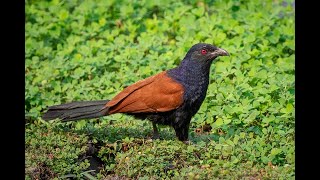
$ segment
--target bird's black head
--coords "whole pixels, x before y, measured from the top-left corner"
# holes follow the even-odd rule
[[[168,70],[168,73],[171,77],[185,85],[186,88],[188,86],[183,83],[187,83],[196,84],[200,82],[204,81],[208,83],[210,69],[211,63],[212,65],[213,60],[219,56],[229,56],[229,54],[226,50],[222,49],[210,44],[203,43],[199,43],[194,45],[189,49],[189,50],[184,58],[180,63],[178,67]],[[200,84],[205,85],[204,83],[200,83]],[[205,89],[207,88],[206,86]]]
[[[221,56],[229,56],[229,53],[225,50],[221,48],[219,48],[213,45],[204,43],[200,43],[193,45],[190,49],[187,54],[188,57],[195,61],[204,62],[206,62],[214,60],[216,57]]]

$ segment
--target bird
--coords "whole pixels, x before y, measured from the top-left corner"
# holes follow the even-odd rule
[[[73,121],[84,119],[92,119],[119,113],[129,115],[141,120],[148,120],[152,122],[153,130],[153,134],[152,139],[160,139],[157,125],[166,125],[174,128],[176,137],[183,142],[189,142],[188,132],[190,123],[192,118],[198,111],[206,96],[209,83],[210,68],[213,61],[220,56],[230,56],[227,51],[214,45],[200,42],[192,46],[188,51],[178,66],[138,81],[130,85],[125,88],[112,98],[107,100],[81,101],[77,101],[48,107],[46,112],[42,115],[42,119],[47,121],[56,119],[60,119],[62,122]]]

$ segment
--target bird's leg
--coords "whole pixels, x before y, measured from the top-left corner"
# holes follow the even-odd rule
[[[176,134],[176,135],[180,141],[184,142],[186,144],[191,144],[191,143],[188,138],[189,123],[186,124],[185,124],[178,126],[174,126],[174,127]]]
[[[157,129],[156,123],[152,122],[153,128],[153,132],[154,130],[152,139],[159,139],[160,138],[158,128]]]
[[[178,128],[173,128],[175,129],[176,135],[180,141],[188,141],[188,127],[176,127]]]

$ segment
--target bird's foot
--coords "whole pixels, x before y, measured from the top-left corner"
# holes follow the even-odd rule
[[[181,141],[185,144],[188,145],[192,145],[193,143],[193,142],[189,140],[184,140],[186,141]]]
[[[151,142],[155,140],[160,139],[160,138],[159,134],[155,134],[155,132],[152,137],[150,139],[148,138],[147,142]]]
[[[153,140],[160,139],[160,137],[158,133],[154,133],[152,137]]]

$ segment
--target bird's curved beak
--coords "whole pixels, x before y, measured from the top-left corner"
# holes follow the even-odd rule
[[[217,48],[217,49],[213,51],[210,55],[210,59],[213,59],[219,56],[229,56],[229,53],[225,50],[221,48]]]
[[[217,48],[219,49],[215,50],[215,54],[218,56],[229,56],[229,53],[225,50],[221,48]]]

